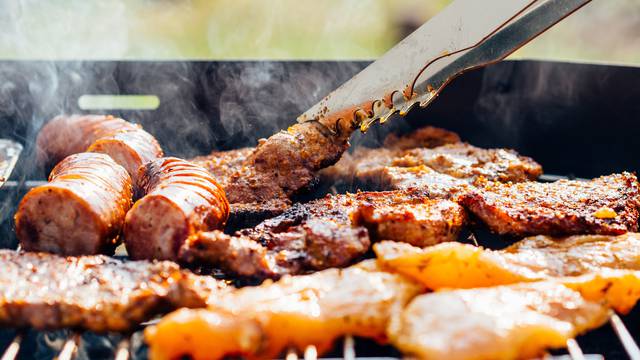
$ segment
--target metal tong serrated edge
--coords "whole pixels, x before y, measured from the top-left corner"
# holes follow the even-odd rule
[[[413,80],[402,89],[391,90],[384,98],[376,99],[361,105],[343,109],[329,109],[326,104],[328,99],[341,89],[339,88],[311,109],[317,111],[310,116],[308,112],[298,117],[298,122],[317,121],[336,134],[346,131],[352,131],[358,128],[364,132],[377,120],[383,123],[396,113],[402,116],[406,115],[414,106],[418,105],[423,108],[430,104],[454,78],[467,71],[495,63],[500,61],[551,27],[591,1],[592,0],[534,0],[478,42],[472,45],[437,57],[427,63]],[[429,77],[423,76],[426,70],[438,62],[456,56],[457,58]]]
[[[0,139],[0,188],[3,186],[10,176],[14,168],[23,149],[22,145],[14,141],[7,139]]]

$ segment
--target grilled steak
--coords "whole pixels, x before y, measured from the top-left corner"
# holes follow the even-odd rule
[[[373,245],[380,265],[391,271],[398,272],[423,284],[430,289],[436,290],[444,288],[473,288],[541,280],[557,277],[577,276],[600,272],[606,269],[625,270],[640,270],[640,234],[628,233],[620,236],[587,235],[562,238],[552,238],[545,236],[530,237],[518,242],[503,250],[494,251],[471,245],[451,242],[422,249],[407,244],[385,241]]]
[[[487,182],[464,194],[461,199],[461,203],[488,225],[491,230],[499,234],[506,234],[516,236],[541,234],[552,235],[591,234],[604,234],[615,235],[638,230],[638,208],[640,201],[638,182],[636,176],[630,173],[623,173],[605,176],[588,181],[559,180],[553,183],[544,183],[530,182],[513,184],[509,183]]]
[[[239,231],[230,236],[219,232],[202,233],[190,239],[182,250],[182,259],[187,262],[205,262],[219,267],[228,272],[243,276],[258,277],[277,277],[283,274],[291,274],[333,267],[346,266],[364,254],[368,250],[372,240],[387,239],[402,241],[422,246],[456,240],[466,218],[464,210],[452,201],[430,199],[427,193],[420,191],[395,191],[391,192],[364,192],[353,194],[333,195],[304,204],[296,204],[278,217],[264,221],[254,228]]]
[[[3,269],[0,279],[0,324],[16,327],[30,326],[39,329],[80,328],[99,332],[128,330],[158,314],[180,307],[204,307],[209,297],[224,289],[224,285],[210,278],[196,276],[180,269],[175,263],[167,262],[123,261],[103,256],[63,257],[41,253],[18,252],[9,250],[0,250],[0,263]]]
[[[145,196],[138,200],[126,215],[124,230],[124,241],[129,255],[134,259],[149,259],[176,260],[178,251],[186,239],[197,232],[222,229],[226,222],[229,212],[229,206],[223,190],[213,177],[202,167],[179,158],[160,158],[143,165],[140,170],[140,187]]]
[[[336,339],[347,334],[384,340],[387,323],[409,300],[420,292],[421,288],[400,276],[380,271],[371,260],[345,269],[330,269],[310,275],[284,278],[277,282],[242,289],[216,298],[207,310],[180,310],[167,316],[158,325],[145,329],[145,337],[150,346],[150,356],[154,359],[174,359],[184,357],[196,359],[217,359],[229,355],[242,355],[250,358],[273,359],[289,345],[303,351],[308,345],[315,345],[320,353],[326,351]]]
[[[610,314],[609,309],[598,301],[588,301],[580,293],[555,282],[537,282],[478,289],[443,291],[418,296],[392,321],[388,331],[391,342],[407,356],[425,359],[498,359],[531,358],[542,355],[547,349],[564,347],[567,341],[588,330],[597,328],[607,321]]]
[[[132,183],[129,174],[108,155],[95,153],[79,153],[67,157],[54,168],[47,184],[31,189],[23,198],[15,215],[16,233],[23,248],[29,251],[42,251],[70,255],[80,255],[106,253],[112,253],[118,242],[118,237],[132,200]]]

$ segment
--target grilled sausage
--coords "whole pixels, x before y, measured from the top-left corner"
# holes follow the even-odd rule
[[[131,205],[132,199],[132,181],[126,170],[107,155],[95,153],[79,153],[67,157],[54,168],[49,177],[49,183],[30,190],[23,198],[15,215],[16,233],[23,249],[31,251],[42,251],[67,255],[86,255],[104,253],[112,253],[117,244],[118,238],[125,216]]]
[[[40,165],[51,167],[67,156],[84,151],[104,153],[110,156],[127,170],[136,185],[137,171],[142,164],[162,156],[163,152],[155,138],[144,130],[140,126],[109,115],[74,115],[70,116],[59,116],[53,119],[42,128],[37,139],[37,158]]]
[[[223,228],[229,216],[229,205],[223,189],[211,175],[202,167],[178,158],[160,158],[141,166],[139,175],[141,191],[148,194],[135,203],[126,217],[124,229],[125,245],[130,256],[135,259],[153,259],[176,260],[179,249],[188,237],[200,231],[208,231]]]

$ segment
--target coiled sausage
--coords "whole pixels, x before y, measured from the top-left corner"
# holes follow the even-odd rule
[[[30,190],[21,201],[15,216],[16,233],[23,249],[30,251],[41,251],[67,255],[109,254],[114,251],[127,212],[132,204],[132,181],[126,170],[107,155],[98,153],[79,153],[67,157],[54,168],[49,177],[49,183]]]
[[[126,217],[124,229],[125,245],[130,256],[135,259],[153,259],[176,260],[180,248],[187,238],[200,231],[208,231],[223,228],[229,216],[229,205],[223,189],[211,175],[202,167],[181,159],[169,157],[157,159],[142,166],[139,171],[141,191],[147,194],[133,205]]]

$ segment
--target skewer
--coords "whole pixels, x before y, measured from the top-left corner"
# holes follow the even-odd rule
[[[116,349],[114,360],[127,360],[129,359],[130,351],[129,349],[130,345],[130,341],[128,338],[124,338],[124,339],[120,341]]]
[[[344,339],[343,352],[343,359],[346,360],[355,360],[356,356],[355,355],[355,346],[354,339],[351,335],[347,335]]]
[[[628,355],[631,360],[640,360],[640,350],[638,346],[631,335],[626,327],[623,322],[618,315],[614,313],[610,318],[610,323],[616,334],[620,340]]]
[[[298,360],[298,356],[295,349],[292,347],[291,347],[287,349],[287,354],[286,352],[285,360]]]
[[[310,345],[306,347],[304,353],[304,360],[317,360],[317,350],[315,346],[314,345]]]
[[[69,338],[64,344],[59,354],[56,358],[58,360],[71,360],[73,357],[75,352],[78,347],[79,335],[76,333]]]
[[[3,354],[1,360],[12,360],[16,359],[20,349],[22,338],[23,338],[22,333],[17,333],[17,334],[7,348]]]
[[[586,360],[586,359],[582,350],[579,345],[575,339],[569,339],[566,344],[569,354],[570,355],[572,360]]]

